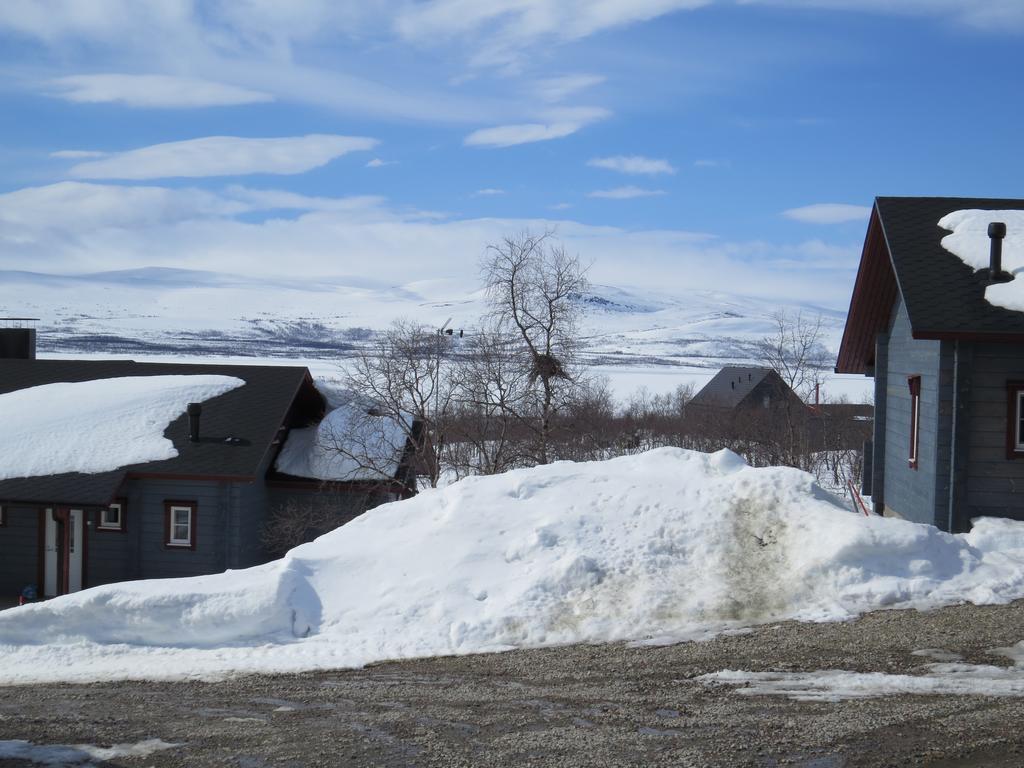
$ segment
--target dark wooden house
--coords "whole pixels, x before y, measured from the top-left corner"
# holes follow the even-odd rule
[[[71,473],[0,479],[0,599],[12,599],[31,584],[40,596],[61,594],[96,585],[123,580],[201,575],[258,564],[270,558],[260,538],[270,510],[295,498],[306,502],[314,496],[336,507],[345,520],[378,503],[414,492],[409,462],[402,461],[391,483],[375,483],[375,494],[367,494],[367,482],[331,482],[285,475],[274,471],[275,460],[291,430],[316,425],[325,414],[325,401],[305,367],[150,363],[119,361],[37,360],[9,339],[20,332],[2,330],[0,348],[18,356],[0,358],[0,395],[45,384],[173,374],[215,374],[236,377],[245,384],[203,403],[195,441],[190,438],[189,415],[183,414],[168,425],[163,436],[172,442],[178,456],[93,474]]]
[[[942,239],[951,233],[938,222],[950,213],[967,210],[994,211],[1024,211],[1024,200],[1006,199],[880,197],[874,203],[836,368],[839,373],[861,373],[875,378],[873,453],[865,488],[872,496],[876,512],[935,525],[944,530],[965,531],[977,516],[1000,516],[1024,519],[1024,314],[990,303],[985,292],[993,282],[990,270],[973,267],[943,246]],[[980,246],[990,247],[982,230]]]

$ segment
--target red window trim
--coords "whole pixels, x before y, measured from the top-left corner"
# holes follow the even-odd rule
[[[196,549],[197,539],[197,503],[193,501],[164,500],[164,545],[165,549],[192,551]],[[190,509],[190,543],[186,545],[171,543],[171,507],[186,507]]]
[[[120,526],[116,528],[112,527],[104,527],[102,524],[102,509],[97,510],[94,530],[101,533],[125,533],[127,530],[126,516],[127,512],[127,499],[119,496],[113,503],[120,505]]]
[[[1020,416],[1017,408],[1018,394],[1024,391],[1024,380],[1008,380],[1006,384],[1007,390],[1007,415],[1006,438],[1006,459],[1024,459],[1024,449],[1017,449],[1017,427]]]
[[[908,460],[909,468],[916,470],[919,464],[920,430],[921,375],[914,375],[907,378],[910,395],[910,440]]]

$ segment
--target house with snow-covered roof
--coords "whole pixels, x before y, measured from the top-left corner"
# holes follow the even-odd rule
[[[865,468],[865,489],[871,494],[876,511],[956,531],[969,530],[973,517],[992,516],[1024,518],[1024,199],[879,197],[873,206],[836,367],[838,373],[861,373],[875,378],[875,413],[872,460]]]
[[[331,460],[331,451],[314,438],[323,423],[338,423],[337,407],[317,389],[306,367],[192,364],[36,359],[27,328],[0,331],[0,601],[14,598],[29,584],[42,596],[64,594],[89,586],[125,580],[208,574],[257,564],[270,559],[260,535],[271,512],[290,503],[329,506],[340,524],[382,502],[412,494],[414,478],[407,441],[377,445],[378,452],[391,451],[377,467]]]

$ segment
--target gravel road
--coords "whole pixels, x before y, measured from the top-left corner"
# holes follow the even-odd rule
[[[1024,765],[1024,699],[977,696],[900,696],[840,702],[794,701],[785,698],[739,695],[733,687],[707,685],[692,678],[725,669],[760,671],[811,671],[821,669],[921,673],[932,659],[911,654],[915,649],[940,648],[960,654],[967,662],[1007,666],[1009,661],[988,651],[1024,640],[1024,601],[1001,607],[958,606],[930,612],[882,611],[846,623],[766,625],[750,633],[666,647],[584,646],[381,664],[359,670],[284,676],[253,676],[216,683],[121,683],[0,688],[0,740],[25,739],[40,745],[75,744],[111,745],[157,739],[180,745],[141,757],[117,757],[98,765],[149,766],[578,766],[804,766],[816,768],[913,765],[1002,767]],[[31,765],[25,760],[0,758],[0,766]]]

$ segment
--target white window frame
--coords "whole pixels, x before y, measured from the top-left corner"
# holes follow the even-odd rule
[[[114,502],[107,507],[100,510],[99,517],[97,524],[97,529],[105,531],[124,531],[124,506],[122,502]],[[109,522],[106,517],[107,513],[115,509],[117,510],[117,522],[113,523]]]
[[[1024,419],[1024,389],[1018,389],[1016,392],[1016,403],[1014,425],[1015,447],[1015,451],[1024,452],[1024,441],[1021,440],[1021,434],[1024,430],[1022,427],[1022,419]]]
[[[167,538],[166,546],[170,547],[191,548],[194,543],[194,538],[195,534],[193,517],[195,513],[195,506],[170,504],[169,507],[169,516]],[[178,512],[184,512],[186,516],[186,521],[188,533],[186,538],[175,538],[175,532],[178,525],[175,518]]]

